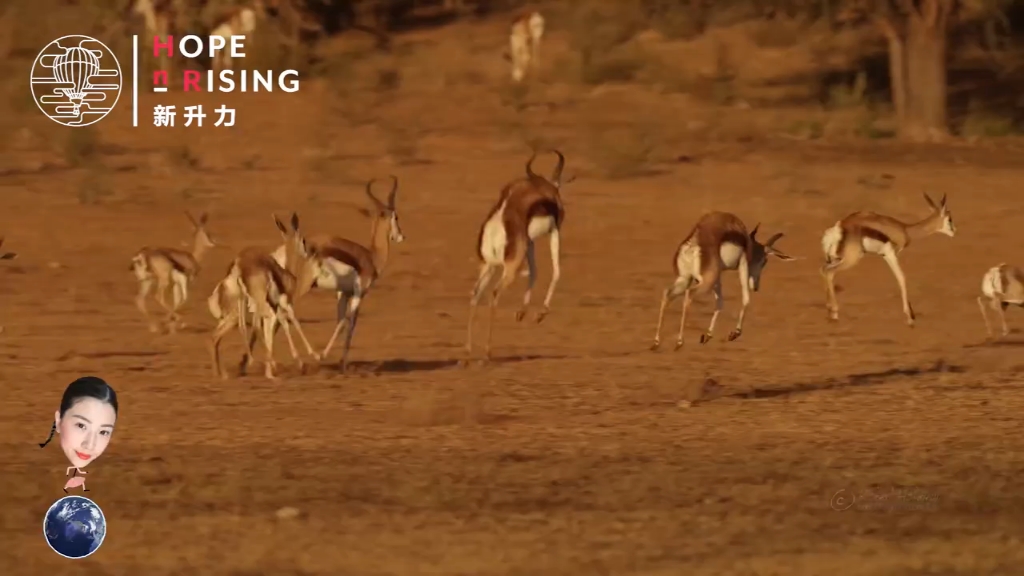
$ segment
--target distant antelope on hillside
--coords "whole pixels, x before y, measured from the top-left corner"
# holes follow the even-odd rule
[[[932,212],[920,221],[913,223],[905,223],[894,218],[873,212],[856,212],[847,216],[826,230],[822,238],[822,248],[825,255],[825,263],[820,270],[826,287],[827,308],[830,320],[837,321],[839,308],[836,296],[834,278],[838,272],[850,269],[862,259],[865,254],[879,255],[886,261],[898,283],[907,324],[912,327],[915,322],[915,315],[908,298],[905,276],[896,256],[915,239],[938,233],[951,237],[955,235],[956,229],[944,194],[938,205],[925,193],[924,197]]]
[[[9,252],[0,253],[0,260],[9,260],[13,259],[17,257],[17,253]],[[1,248],[4,242],[4,238],[0,236],[0,246]],[[4,326],[0,325],[0,333],[4,332],[3,331],[3,327]]]
[[[750,301],[750,291],[759,291],[760,280],[770,255],[785,261],[796,260],[773,247],[784,234],[776,233],[763,244],[756,239],[759,223],[750,233],[739,218],[731,213],[713,212],[703,215],[676,250],[673,261],[676,278],[663,293],[652,351],[660,348],[660,335],[667,307],[677,296],[684,295],[679,331],[675,349],[682,347],[686,313],[693,296],[713,290],[717,306],[706,331],[699,342],[705,343],[711,340],[718,315],[723,308],[721,274],[728,270],[738,270],[742,299],[742,304],[735,329],[729,333],[728,340],[733,341],[742,334],[745,313]]]
[[[508,58],[512,65],[512,79],[516,82],[522,81],[528,73],[534,70],[539,66],[540,46],[545,27],[545,20],[539,12],[534,11],[520,15],[511,23],[509,42],[510,41]]]
[[[204,212],[197,220],[187,211],[185,214],[194,227],[193,248],[191,252],[175,248],[161,247],[143,247],[133,256],[130,268],[134,273],[139,285],[139,291],[136,300],[136,305],[148,323],[151,332],[159,332],[159,325],[151,321],[146,304],[146,299],[156,284],[155,300],[167,313],[166,321],[169,329],[172,333],[185,326],[177,312],[188,298],[188,288],[199,272],[201,262],[207,251],[217,245],[206,230],[207,216]],[[172,303],[169,307],[164,297],[169,286],[172,290]]]
[[[253,0],[249,6],[237,6],[226,11],[214,22],[210,35],[223,38],[227,46],[230,46],[230,37],[234,35],[250,35],[256,30],[257,26],[268,15],[277,13],[279,0]],[[233,64],[229,49],[218,51],[211,64],[212,70],[232,70]],[[247,45],[252,46],[251,42],[247,37]]]
[[[988,335],[992,337],[992,330],[985,307],[986,304],[999,315],[1001,322],[1001,335],[1006,337],[1010,333],[1005,316],[1005,311],[1009,304],[1024,308],[1024,272],[1019,268],[1003,263],[986,271],[982,281],[982,294],[977,299]]]
[[[477,240],[477,255],[481,262],[479,275],[471,294],[467,328],[466,353],[472,355],[474,315],[481,297],[500,269],[503,273],[492,288],[485,354],[490,356],[494,320],[499,297],[515,280],[524,262],[527,266],[528,283],[521,306],[514,316],[518,322],[525,318],[536,279],[535,241],[545,235],[549,236],[552,265],[552,276],[542,308],[537,314],[536,321],[541,322],[549,312],[551,301],[560,277],[560,229],[565,217],[565,209],[560,195],[565,158],[559,150],[553,150],[559,159],[550,180],[533,172],[532,165],[537,153],[532,154],[526,165],[526,176],[506,185],[481,226]]]
[[[158,36],[165,40],[172,34],[176,15],[175,5],[177,0],[130,0],[126,7],[126,17],[131,18],[134,14],[143,18],[146,36],[139,49],[144,53],[152,51],[154,46],[150,43]],[[170,62],[166,51],[161,50],[159,60],[159,69],[170,70]],[[148,45],[148,49],[143,47]]]
[[[406,240],[400,226],[396,202],[398,187],[398,178],[391,175],[392,187],[387,196],[387,201],[383,202],[374,195],[372,188],[376,180],[371,180],[366,184],[365,193],[371,204],[371,209],[360,209],[361,213],[370,219],[370,240],[366,246],[345,238],[324,234],[309,237],[306,242],[322,261],[321,270],[315,281],[315,287],[335,291],[337,297],[336,326],[321,355],[326,358],[342,330],[347,328],[341,362],[341,368],[343,372],[347,369],[350,348],[362,304],[379,278],[388,262],[392,243],[397,244]],[[279,246],[273,254],[275,260],[284,266],[288,259],[284,246]]]

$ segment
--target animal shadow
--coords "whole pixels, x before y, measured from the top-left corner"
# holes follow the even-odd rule
[[[162,356],[166,355],[166,352],[156,351],[110,351],[98,352],[78,353],[73,351],[69,351],[56,358],[55,361],[66,361],[75,358],[94,359],[131,358],[142,358]]]
[[[459,358],[433,359],[427,359],[417,360],[413,359],[397,358],[378,361],[355,361],[349,362],[349,373],[369,373],[376,374],[422,372],[429,372],[476,365],[490,366],[523,362],[535,360],[560,359],[569,358],[564,355],[551,355],[533,354],[531,355],[513,355],[497,357],[493,357],[488,360]],[[340,372],[340,364],[335,363],[331,367]]]
[[[940,359],[930,366],[918,367],[896,368],[880,371],[851,374],[843,378],[831,378],[824,381],[803,383],[798,383],[785,387],[766,389],[756,388],[727,395],[727,396],[746,400],[782,397],[804,393],[881,384],[893,378],[923,376],[942,373],[962,373],[966,371],[965,366],[946,364],[945,360]]]

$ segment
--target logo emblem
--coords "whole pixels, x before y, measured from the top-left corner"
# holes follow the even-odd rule
[[[65,126],[80,127],[94,124],[109,114],[119,99],[122,83],[121,69],[115,55],[105,44],[91,37],[79,35],[68,35],[51,42],[36,57],[31,73],[31,88],[34,99],[41,111],[52,120]]]

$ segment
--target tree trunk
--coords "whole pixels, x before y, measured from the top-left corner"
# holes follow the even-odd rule
[[[949,136],[947,112],[947,25],[951,4],[951,0],[923,0],[921,10],[914,8],[899,27],[888,18],[879,20],[879,24],[889,43],[890,81],[894,108],[896,112],[899,136],[904,139],[914,141],[941,141]]]

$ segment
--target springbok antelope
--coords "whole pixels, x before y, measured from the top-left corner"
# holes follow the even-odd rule
[[[0,260],[9,260],[17,258],[17,253],[9,252],[0,253]],[[4,242],[4,238],[0,236],[0,246],[1,248]],[[4,332],[3,331],[3,326],[0,326],[0,333]]]
[[[197,220],[188,212],[184,213],[194,227],[193,248],[191,252],[175,248],[161,247],[143,247],[134,255],[130,266],[139,284],[139,291],[135,300],[137,306],[149,325],[150,332],[159,332],[159,325],[151,321],[146,304],[146,299],[156,284],[155,300],[168,313],[165,320],[171,333],[184,326],[178,311],[187,299],[189,286],[199,273],[201,261],[208,250],[217,245],[208,233],[206,226],[208,219],[206,213],[202,213]],[[164,296],[169,286],[172,290],[172,305],[168,306]]]
[[[667,306],[680,295],[684,295],[680,324],[675,350],[682,348],[686,313],[694,294],[701,295],[712,289],[716,300],[716,307],[708,327],[699,340],[703,344],[711,340],[717,319],[723,308],[721,285],[721,274],[728,270],[736,270],[739,276],[742,298],[742,304],[735,329],[727,336],[730,342],[742,335],[745,313],[750,301],[750,291],[759,292],[760,280],[770,255],[787,262],[797,259],[781,252],[773,246],[784,234],[775,233],[763,244],[756,239],[760,224],[748,233],[747,228],[737,216],[723,212],[710,212],[700,218],[690,233],[677,248],[673,261],[677,279],[663,292],[652,350],[660,348],[660,335]]]
[[[253,0],[252,5],[235,7],[223,13],[214,23],[210,35],[220,37],[225,40],[226,45],[230,45],[232,35],[250,35],[257,29],[257,24],[269,14],[274,14],[278,8],[278,0]],[[228,50],[221,50],[214,57],[211,64],[214,71],[231,70],[233,66],[233,61]]]
[[[171,34],[176,14],[175,5],[177,0],[131,0],[127,6],[128,16],[137,15],[143,18],[146,36],[150,41],[157,37],[161,37],[165,39]],[[170,62],[166,51],[162,51],[160,55],[160,68],[164,70],[170,70]]]
[[[982,280],[982,296],[977,297],[977,301],[983,317],[988,335],[992,337],[992,330],[985,308],[986,303],[999,314],[1002,327],[1002,336],[1006,336],[1010,333],[1005,316],[1005,310],[1010,304],[1024,308],[1024,272],[1019,268],[1004,263],[987,270]]]
[[[932,212],[920,221],[908,224],[891,217],[873,212],[856,212],[838,221],[823,233],[822,246],[826,262],[821,269],[826,289],[827,305],[830,320],[837,321],[839,309],[836,294],[834,278],[837,273],[851,268],[860,261],[865,254],[873,254],[881,256],[889,266],[898,283],[907,324],[913,328],[915,321],[915,315],[908,298],[905,276],[896,255],[909,246],[912,240],[940,233],[950,237],[955,235],[956,229],[944,195],[938,205],[928,195],[924,193],[924,197]]]
[[[529,70],[535,70],[539,64],[540,43],[544,32],[545,20],[539,12],[534,11],[520,15],[512,22],[509,36],[510,48],[508,56],[512,64],[512,79],[516,82],[522,81]]]
[[[405,238],[400,228],[396,202],[398,178],[391,176],[393,183],[385,204],[372,193],[373,179],[367,183],[365,191],[372,205],[371,209],[360,209],[361,213],[371,219],[371,229],[369,247],[338,236],[320,235],[308,237],[307,243],[323,262],[315,282],[317,288],[334,290],[337,297],[336,326],[321,356],[327,357],[342,329],[347,327],[341,365],[343,373],[347,368],[349,352],[361,305],[387,264],[392,243],[402,243]],[[282,245],[272,254],[277,263],[287,262],[288,256]]]
[[[229,377],[221,366],[219,350],[220,341],[236,325],[247,348],[240,363],[239,372],[244,375],[253,358],[253,346],[258,335],[262,335],[266,352],[265,377],[275,379],[276,364],[273,355],[273,341],[279,326],[283,328],[292,355],[301,369],[303,365],[291,335],[290,325],[296,329],[309,355],[316,360],[320,359],[309,343],[294,312],[293,304],[309,291],[321,270],[322,263],[318,255],[310,249],[300,232],[297,213],[292,215],[291,230],[286,229],[275,215],[274,219],[284,238],[289,267],[282,267],[265,249],[254,247],[243,249],[229,267],[226,275],[208,299],[208,308],[218,323],[213,332],[210,345],[215,374],[223,378]],[[246,320],[247,315],[253,316],[253,332],[249,331]]]
[[[496,309],[500,295],[514,282],[525,260],[528,283],[521,306],[514,316],[518,322],[525,318],[536,279],[535,241],[545,235],[549,236],[552,265],[552,277],[541,309],[535,320],[540,323],[549,312],[551,301],[560,277],[560,229],[565,217],[565,210],[560,193],[565,157],[559,150],[553,150],[558,159],[550,181],[535,173],[531,167],[537,153],[532,154],[526,165],[526,177],[507,184],[481,226],[477,241],[477,254],[481,261],[479,275],[471,294],[468,318],[466,348],[467,354],[471,355],[474,316],[483,292],[491,283],[497,271],[502,268],[502,275],[493,287],[485,352],[490,357],[491,340]]]

